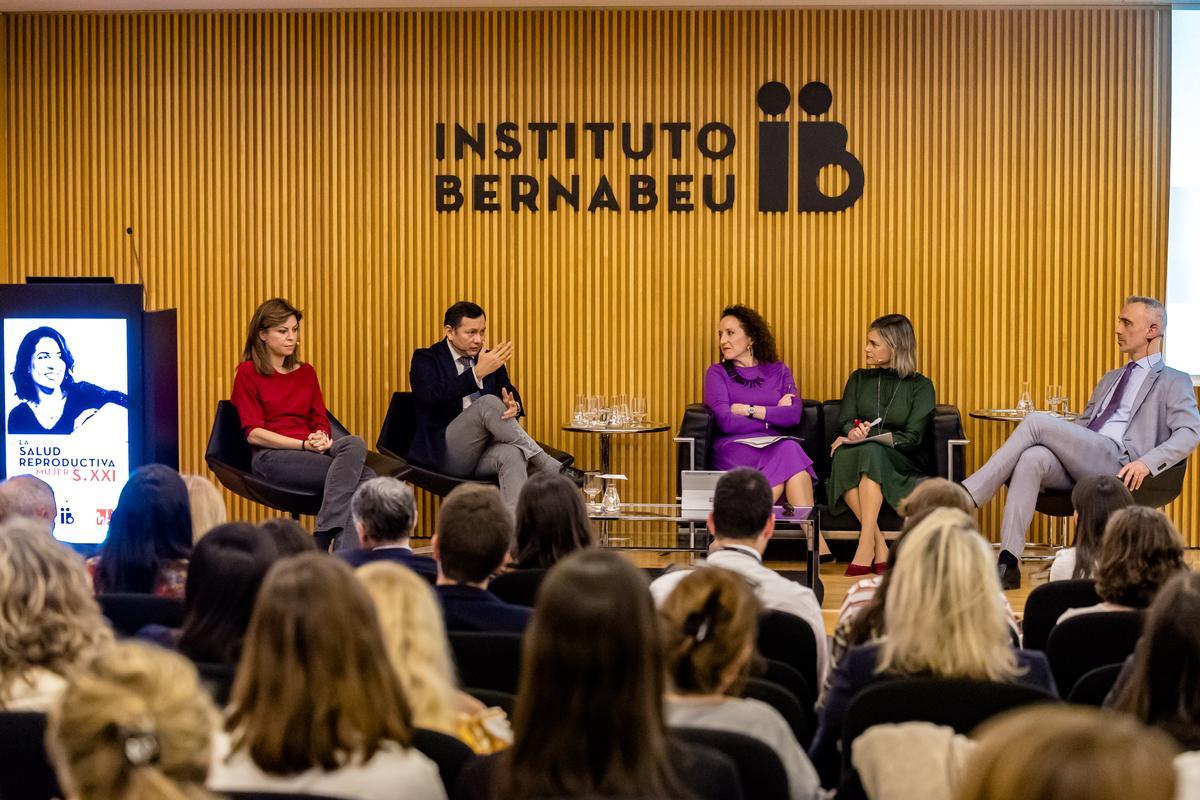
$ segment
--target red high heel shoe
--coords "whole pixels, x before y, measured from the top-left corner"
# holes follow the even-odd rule
[[[877,562],[872,565],[872,570],[875,574],[879,575],[883,575],[888,569],[888,565],[886,561]]]
[[[846,569],[844,575],[848,577],[858,577],[872,574],[873,570],[872,565],[862,565],[851,563]]]

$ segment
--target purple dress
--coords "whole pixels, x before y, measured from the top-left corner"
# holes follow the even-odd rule
[[[758,386],[744,385],[730,378],[721,362],[707,369],[704,385],[704,402],[714,414],[717,432],[712,451],[712,467],[722,471],[742,467],[751,467],[763,472],[771,486],[781,485],[797,473],[807,472],[816,483],[817,478],[812,462],[799,443],[793,440],[782,440],[764,448],[738,443],[737,439],[758,436],[783,434],[782,428],[790,428],[799,424],[802,412],[802,399],[788,367],[782,361],[750,367],[736,367],[737,374],[748,381],[762,380]],[[737,403],[751,404],[765,409],[765,420],[730,414],[730,406]],[[781,407],[777,405],[783,394],[796,394],[792,406]]]

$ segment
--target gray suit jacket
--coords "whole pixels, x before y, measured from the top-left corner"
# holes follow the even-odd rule
[[[1131,417],[1123,439],[1125,461],[1141,460],[1149,467],[1151,475],[1156,475],[1185,459],[1200,443],[1200,421],[1195,392],[1189,375],[1166,366],[1160,361],[1154,366],[1142,385],[1131,408]],[[1120,376],[1123,367],[1108,372],[1101,378],[1077,424],[1086,426],[1102,409],[1101,403]]]

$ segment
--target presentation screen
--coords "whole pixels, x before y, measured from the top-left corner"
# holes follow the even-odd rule
[[[110,515],[130,471],[128,321],[124,319],[7,318],[3,320],[6,441],[6,475],[32,474],[54,487],[59,511],[54,531],[61,540],[76,543],[97,543],[105,538]]]

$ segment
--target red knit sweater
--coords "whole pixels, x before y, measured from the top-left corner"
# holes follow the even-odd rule
[[[236,370],[231,399],[238,411],[243,431],[247,436],[253,428],[263,428],[274,433],[302,440],[315,430],[331,433],[326,410],[317,375],[311,365],[304,363],[290,373],[280,373],[264,376],[256,371],[251,361],[243,361]]]

